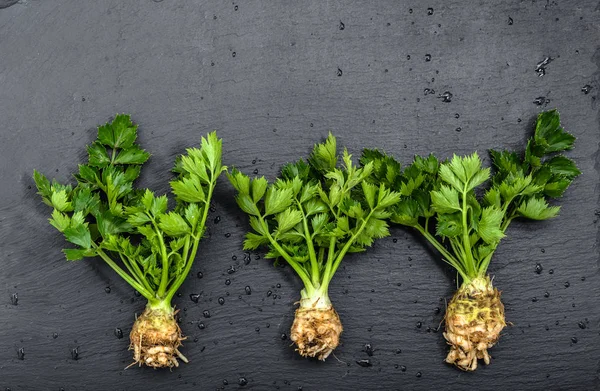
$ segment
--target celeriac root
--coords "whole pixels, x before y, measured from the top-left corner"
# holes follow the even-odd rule
[[[176,312],[170,308],[166,310],[163,308],[152,308],[148,306],[142,314],[136,320],[130,334],[130,344],[129,349],[133,351],[134,361],[130,366],[137,364],[140,366],[144,365],[155,368],[165,368],[179,367],[178,358],[187,363],[187,358],[177,350],[182,345],[181,341],[185,339],[181,334],[181,330],[175,318]]]
[[[321,305],[317,302],[310,304],[305,303],[306,299],[302,299],[302,305],[296,310],[294,322],[291,328],[290,338],[297,346],[296,350],[304,357],[315,357],[320,360],[325,360],[338,345],[341,334],[343,330],[339,316],[331,304]]]
[[[490,363],[490,356],[487,350],[493,346],[498,340],[501,332],[505,325],[504,307],[500,298],[500,293],[492,284],[488,276],[481,278],[476,278],[469,283],[463,284],[455,294],[449,304],[445,315],[446,329],[444,336],[451,347],[445,361],[465,371],[475,371],[478,359],[483,359],[486,365]]]

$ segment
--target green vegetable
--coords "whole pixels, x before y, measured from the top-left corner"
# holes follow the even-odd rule
[[[336,146],[336,139],[331,134],[323,144],[316,144],[307,162],[303,160],[283,166],[280,177],[271,184],[263,177],[251,179],[235,169],[228,176],[238,193],[236,199],[240,208],[249,215],[252,232],[247,233],[244,248],[251,251],[265,245],[268,249],[267,258],[282,259],[290,265],[303,282],[300,303],[290,335],[301,355],[315,357],[324,360],[338,344],[342,326],[329,298],[328,288],[335,273],[347,253],[363,251],[377,239],[389,235],[387,220],[391,215],[391,209],[399,200],[399,194],[391,191],[383,184],[376,186],[365,182],[374,169],[371,162],[360,168],[355,166],[348,151],[344,150],[340,167]]]
[[[412,164],[402,170],[399,163],[391,157],[376,150],[364,150],[361,160],[362,165],[373,165],[373,171],[370,180],[375,185],[384,185],[401,193],[401,200],[394,208],[390,221],[417,229],[441,254],[443,260],[456,269],[462,280],[462,284],[447,311],[445,337],[452,346],[447,361],[467,370],[476,369],[478,357],[489,363],[489,357],[486,349],[494,344],[505,324],[503,307],[497,291],[487,276],[487,268],[500,241],[505,235],[510,222],[517,218],[544,220],[558,215],[559,207],[549,205],[548,199],[560,197],[573,180],[580,172],[573,161],[556,153],[571,149],[575,138],[561,128],[557,110],[540,113],[537,119],[534,136],[529,140],[523,156],[507,151],[490,151],[494,171],[492,176],[490,168],[483,168],[478,153],[463,157],[455,156],[449,161],[439,162],[435,156],[422,157],[416,156]],[[481,326],[487,331],[482,335],[476,335],[475,329]],[[489,185],[483,190],[479,189],[490,179]]]
[[[227,169],[221,163],[221,141],[214,132],[201,139],[201,147],[187,149],[187,154],[179,157],[174,170],[178,176],[170,184],[176,199],[175,208],[169,211],[167,195],[158,196],[148,189],[135,189],[134,184],[140,173],[141,166],[151,156],[136,144],[137,126],[132,123],[129,115],[118,114],[113,121],[98,128],[98,138],[87,149],[89,157],[88,163],[79,165],[79,171],[75,176],[77,183],[75,187],[60,184],[55,179],[51,182],[38,171],[34,171],[34,179],[43,201],[53,209],[50,223],[74,246],[63,250],[68,261],[80,260],[86,257],[99,257],[130,285],[148,300],[146,311],[137,320],[131,335],[131,345],[136,363],[157,367],[177,365],[176,355],[185,360],[177,348],[181,345],[181,333],[175,320],[171,300],[189,273],[203,235],[210,202],[218,176]],[[160,327],[148,326],[154,321]]]

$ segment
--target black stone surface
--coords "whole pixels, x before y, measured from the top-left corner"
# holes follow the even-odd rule
[[[229,389],[280,390],[471,389],[483,390],[598,389],[600,385],[599,171],[600,7],[596,1],[529,1],[473,2],[468,1],[286,2],[20,0],[0,3],[0,390],[192,390]],[[443,157],[491,148],[522,148],[539,110],[557,107],[565,127],[579,138],[571,156],[584,172],[564,196],[561,216],[542,223],[514,223],[489,268],[503,294],[507,319],[512,323],[492,352],[493,364],[466,374],[442,363],[447,349],[441,333],[436,331],[453,290],[453,276],[412,232],[396,228],[367,253],[348,257],[333,281],[330,293],[344,323],[343,343],[325,363],[301,359],[282,336],[288,332],[301,285],[288,269],[276,269],[259,254],[245,255],[240,246],[248,223],[232,200],[233,191],[224,178],[219,184],[206,238],[195,266],[175,303],[181,310],[181,327],[189,338],[183,350],[191,362],[173,372],[124,367],[132,361],[126,336],[145,303],[97,259],[67,264],[60,252],[64,239],[47,223],[49,212],[36,196],[31,175],[34,167],[64,182],[86,157],[84,146],[95,138],[95,127],[119,112],[131,113],[139,125],[140,143],[153,154],[140,183],[164,194],[175,155],[198,143],[200,136],[215,128],[224,140],[224,164],[273,178],[281,164],[304,155],[331,130],[356,155],[362,147],[383,147],[407,163],[413,154],[436,153]],[[189,299],[193,293],[201,294],[197,304]],[[370,343],[373,355],[366,354],[365,345]]]

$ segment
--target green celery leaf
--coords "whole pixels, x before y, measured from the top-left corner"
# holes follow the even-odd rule
[[[250,195],[250,178],[246,175],[235,169],[233,169],[231,174],[227,173],[227,177],[236,190],[242,195]]]
[[[50,182],[45,176],[36,170],[34,170],[33,176],[36,186],[38,190],[38,194],[41,195],[44,200],[47,204],[50,204],[50,199],[52,195],[52,190]]]
[[[53,207],[58,210],[62,212],[68,212],[73,210],[73,205],[69,200],[69,196],[65,190],[59,190],[61,191],[56,191],[52,193],[51,198],[51,202]]]
[[[477,232],[482,239],[488,244],[496,243],[505,236],[500,227],[504,216],[501,210],[494,207],[487,207],[482,209],[481,216],[477,228]]]
[[[451,214],[444,214],[438,215],[437,223],[436,228],[436,235],[444,237],[452,238],[461,235],[463,231],[462,218],[461,213],[455,213]]]
[[[69,227],[71,223],[71,219],[67,214],[63,213],[56,209],[54,209],[52,215],[52,216],[49,220],[50,224],[56,228],[59,232],[62,232]]]
[[[130,232],[133,227],[128,221],[118,216],[116,216],[109,210],[99,213],[94,217],[96,217],[98,230],[104,239],[107,236],[125,232]]]
[[[337,156],[336,139],[330,132],[324,143],[316,144],[309,158],[309,162],[317,171],[324,172],[330,172],[336,167],[338,159]]]
[[[550,110],[539,114],[537,119],[534,139],[536,143],[544,147],[546,153],[551,152],[563,151],[569,149],[571,149],[575,140],[575,137],[564,131],[560,125],[560,117],[557,110]]]
[[[302,211],[296,210],[289,208],[278,214],[275,218],[278,223],[277,230],[279,234],[283,233],[289,230],[294,227],[303,220]]]
[[[186,221],[182,216],[177,213],[173,212],[169,212],[168,214],[164,214],[160,215],[159,220],[159,228],[163,231],[170,236],[177,236],[186,235],[190,233],[190,227]]]
[[[267,189],[265,200],[265,216],[272,215],[280,212],[284,210],[290,206],[292,202],[292,189],[278,189],[272,186]]]
[[[150,154],[135,145],[134,146],[121,150],[116,157],[113,164],[142,164],[146,162],[150,156]]]
[[[249,231],[246,235],[243,245],[244,250],[254,250],[264,245],[269,244],[269,239],[264,236],[258,235],[254,233],[250,232]]]
[[[98,142],[95,142],[87,147],[89,158],[89,165],[95,167],[102,168],[108,166],[111,162],[111,160],[106,149],[103,145]]]
[[[189,178],[187,177],[182,178],[179,180],[170,182],[171,187],[174,194],[181,200],[185,202],[204,202],[206,198],[203,188],[198,177],[192,174]]]
[[[459,199],[459,194],[457,190],[448,186],[442,185],[439,191],[431,191],[431,199],[432,205],[435,211],[439,213],[453,213],[461,210]]]
[[[548,167],[551,173],[555,175],[560,175],[570,179],[572,179],[581,174],[581,172],[576,166],[574,162],[570,159],[564,156],[556,156],[543,163],[543,167]]]
[[[260,211],[249,195],[241,193],[235,197],[237,203],[240,208],[245,212],[253,216],[260,216]]]
[[[97,255],[95,251],[92,249],[64,249],[62,250],[65,255],[67,260],[70,261],[74,261],[83,259],[85,257],[93,257]]]
[[[137,126],[132,123],[129,115],[123,114],[117,114],[112,122],[107,123],[98,128],[98,141],[103,144],[111,148],[130,148],[136,140],[137,134]]]
[[[268,184],[267,180],[263,177],[253,179],[251,182],[252,192],[252,198],[254,202],[255,203],[259,203],[258,202],[264,195],[267,189],[268,185]]]
[[[559,206],[549,206],[547,202],[542,198],[536,198],[534,197],[522,202],[517,210],[520,215],[527,218],[535,220],[543,220],[551,218],[557,216],[559,212],[560,208]]]
[[[89,230],[86,224],[79,224],[74,226],[72,224],[62,232],[67,240],[72,243],[80,246],[86,249],[90,249],[92,244],[91,235]]]

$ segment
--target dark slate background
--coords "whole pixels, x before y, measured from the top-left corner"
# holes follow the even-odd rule
[[[184,390],[237,389],[240,377],[247,379],[246,389],[266,390],[433,389],[592,389],[600,387],[599,169],[600,5],[595,1],[420,2],[377,1],[369,4],[334,2],[104,1],[0,0],[0,304],[0,390]],[[201,135],[215,128],[224,140],[224,163],[274,178],[281,164],[304,155],[331,130],[356,155],[362,147],[383,147],[407,163],[413,154],[435,153],[442,157],[490,148],[522,148],[538,111],[558,107],[565,127],[579,138],[575,150],[569,153],[584,172],[564,196],[561,216],[549,222],[512,224],[489,269],[502,293],[510,326],[492,352],[493,365],[466,374],[442,363],[447,349],[441,333],[435,331],[443,317],[444,301],[453,294],[453,276],[412,232],[397,228],[366,254],[348,257],[332,283],[330,295],[344,323],[343,343],[325,363],[299,358],[286,338],[301,285],[288,268],[276,269],[258,253],[244,254],[241,245],[248,221],[232,200],[233,191],[223,176],[214,199],[215,205],[196,265],[175,302],[181,313],[183,331],[189,338],[183,349],[191,363],[171,372],[125,367],[132,361],[126,336],[145,303],[97,259],[67,264],[60,251],[66,243],[47,223],[49,212],[36,195],[31,176],[34,167],[65,182],[86,157],[85,146],[95,138],[95,128],[118,112],[131,113],[139,125],[139,143],[153,154],[139,184],[167,193],[172,161],[186,147],[197,145]],[[547,57],[553,58],[540,78],[535,65]],[[373,366],[361,367],[355,361],[369,358]],[[375,349],[372,358],[363,349],[368,342]],[[439,98],[446,90],[452,94],[451,103]],[[198,304],[189,300],[192,293],[202,294]],[[123,330],[124,339],[115,337],[115,327]],[[13,293],[19,294],[17,306],[10,302]]]

